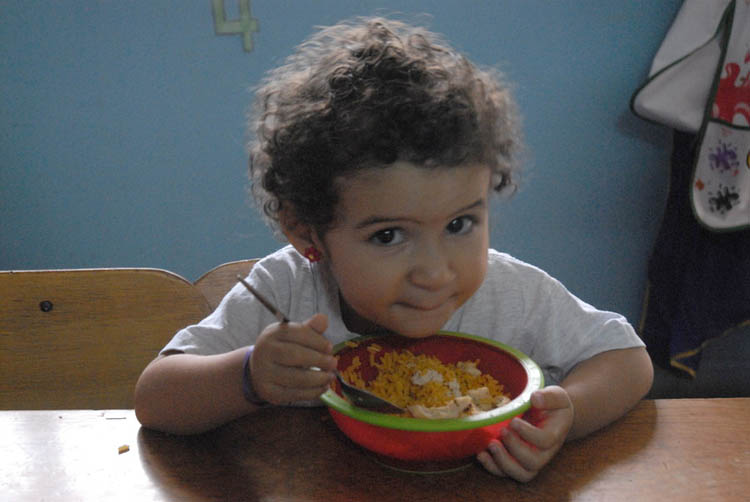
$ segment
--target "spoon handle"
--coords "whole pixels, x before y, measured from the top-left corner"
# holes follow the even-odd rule
[[[342,387],[343,393],[357,405],[366,408],[373,409],[377,409],[387,413],[402,413],[404,410],[394,404],[371,393],[346,382],[343,377],[337,369],[334,370],[335,375]],[[245,281],[241,276],[237,275],[237,279],[244,285],[247,290],[257,298],[263,306],[269,310],[281,323],[285,323],[289,322],[288,318],[274,305]],[[310,368],[319,371],[319,368]]]
[[[244,285],[247,290],[257,298],[259,302],[275,316],[279,322],[284,323],[288,323],[289,319],[275,306],[261,294],[256,290],[239,275],[236,275],[237,279]]]

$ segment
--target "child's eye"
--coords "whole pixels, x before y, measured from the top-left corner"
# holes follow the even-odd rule
[[[469,232],[473,227],[476,222],[476,218],[469,216],[460,216],[462,217],[456,218],[449,223],[446,228],[450,234],[459,235],[465,234]]]
[[[377,232],[370,237],[370,241],[380,245],[393,245],[398,244],[403,241],[404,237],[402,230],[395,228],[387,228],[389,229],[384,229]]]

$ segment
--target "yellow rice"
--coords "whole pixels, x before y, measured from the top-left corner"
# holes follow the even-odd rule
[[[376,377],[366,385],[360,372],[362,364],[358,356],[353,357],[351,365],[341,372],[345,379],[354,385],[372,392],[403,408],[417,404],[430,408],[444,406],[456,397],[447,383],[455,380],[459,386],[461,395],[466,395],[469,390],[487,387],[492,398],[509,397],[503,391],[503,385],[490,375],[485,373],[474,375],[458,367],[467,362],[478,365],[479,360],[462,362],[455,364],[445,364],[435,357],[422,354],[416,355],[407,350],[385,352],[376,356],[382,349],[374,343],[367,348],[371,365],[379,370]],[[416,373],[423,374],[429,370],[434,370],[442,376],[442,382],[430,381],[422,385],[412,384],[412,376]]]

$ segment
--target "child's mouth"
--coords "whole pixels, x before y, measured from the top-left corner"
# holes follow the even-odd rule
[[[415,310],[426,313],[436,311],[446,306],[446,304],[450,301],[450,297],[439,301],[427,302],[420,303],[418,302],[399,302],[398,305],[408,309]]]

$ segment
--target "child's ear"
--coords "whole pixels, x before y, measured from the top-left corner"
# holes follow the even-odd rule
[[[318,237],[317,233],[311,225],[300,222],[296,217],[291,209],[281,210],[279,222],[282,231],[291,245],[302,255],[305,257],[312,246],[322,253],[323,249],[322,240]]]

